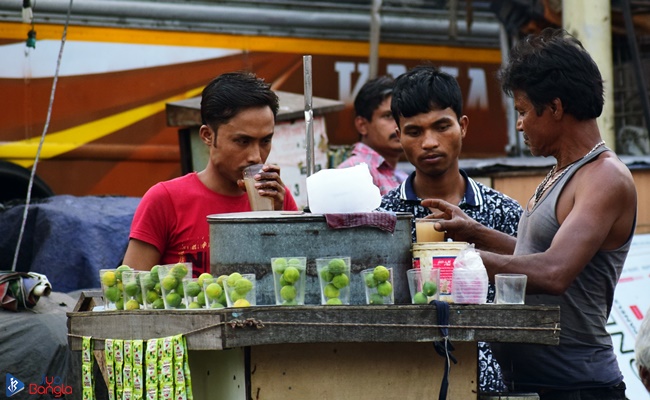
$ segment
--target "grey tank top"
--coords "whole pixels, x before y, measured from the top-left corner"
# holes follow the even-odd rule
[[[502,368],[505,380],[509,384],[543,387],[572,389],[606,387],[616,385],[623,380],[613,349],[611,337],[605,328],[613,302],[614,291],[622,270],[633,237],[633,229],[626,243],[619,248],[611,251],[598,251],[563,295],[558,296],[548,295],[526,295],[526,305],[560,305],[560,321],[561,325],[560,344],[556,346],[521,344],[492,344],[494,353]],[[519,223],[515,256],[544,252],[548,248],[560,226],[556,218],[556,204],[564,186],[580,168],[608,149],[603,147],[578,162],[550,188],[544,197],[530,210],[525,210]]]

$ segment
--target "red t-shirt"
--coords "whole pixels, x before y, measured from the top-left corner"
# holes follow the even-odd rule
[[[150,188],[143,197],[135,212],[131,227],[130,238],[140,240],[156,247],[162,256],[159,264],[170,264],[180,262],[192,262],[194,277],[204,272],[210,272],[209,248],[210,240],[207,216],[213,214],[252,211],[246,193],[239,196],[227,196],[216,193],[207,188],[199,179],[195,171],[181,177],[159,183]],[[283,209],[293,211],[298,209],[292,194],[287,189]]]

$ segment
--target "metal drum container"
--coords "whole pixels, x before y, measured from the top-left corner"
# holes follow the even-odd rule
[[[257,305],[275,305],[274,286],[271,265],[271,257],[307,257],[307,277],[305,304],[320,305],[320,288],[314,259],[322,257],[347,256],[351,257],[350,304],[365,304],[365,291],[361,275],[361,270],[381,265],[393,268],[393,285],[396,304],[410,304],[410,295],[407,282],[406,271],[412,267],[411,248],[412,213],[397,213],[397,220],[393,234],[371,226],[333,229],[328,226],[324,215],[294,212],[271,211],[219,214],[209,215],[211,273],[216,276],[233,272],[255,273],[257,282]]]

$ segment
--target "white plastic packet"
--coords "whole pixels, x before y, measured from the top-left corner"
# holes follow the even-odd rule
[[[371,212],[381,205],[381,195],[378,187],[374,185],[367,165],[363,163],[352,167],[339,169],[327,169],[321,170],[306,179],[307,193],[310,211],[315,214]]]
[[[483,304],[487,302],[488,284],[489,282],[487,272],[480,256],[472,243],[460,251],[454,262],[454,267],[452,281],[452,299],[454,303],[467,304]]]

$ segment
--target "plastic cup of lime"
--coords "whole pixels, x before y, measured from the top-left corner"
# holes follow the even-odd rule
[[[255,287],[256,281],[255,274],[242,274],[235,272],[230,274],[228,278],[222,280],[224,290],[225,294],[227,307],[241,307],[256,306],[256,292]],[[244,301],[237,301],[239,300],[246,300]]]
[[[337,256],[333,257],[323,257],[315,259],[320,288],[322,305],[348,305],[350,301],[350,295],[351,261],[349,256]]]
[[[271,268],[273,275],[275,299],[276,305],[304,305],[304,301],[306,282],[306,269],[307,257],[275,257],[271,259]]]
[[[362,270],[361,274],[364,284],[366,299],[366,304],[375,305],[394,304],[393,275],[393,269],[382,266],[376,266],[378,267]]]

